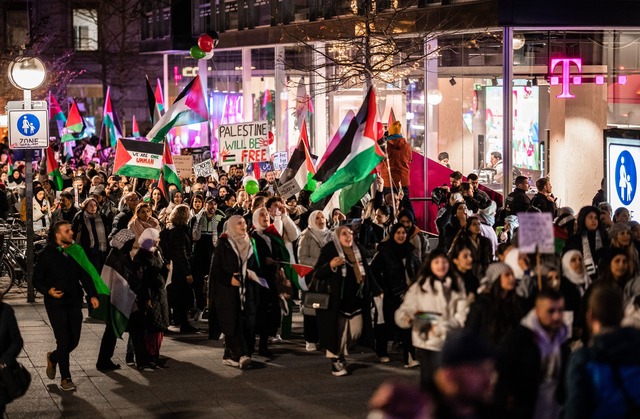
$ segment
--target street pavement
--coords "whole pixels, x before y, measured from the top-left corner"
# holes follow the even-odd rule
[[[222,364],[222,341],[209,341],[206,334],[194,335],[166,334],[160,355],[168,358],[166,368],[143,373],[125,364],[126,339],[118,342],[113,361],[121,365],[122,369],[107,373],[96,371],[95,364],[104,325],[89,319],[84,322],[79,347],[71,354],[71,375],[79,390],[66,393],[59,388],[59,375],[52,381],[45,376],[46,353],[55,348],[55,341],[41,297],[33,304],[27,303],[24,291],[13,287],[3,300],[14,308],[25,344],[19,359],[32,374],[31,387],[26,395],[7,406],[7,418],[110,418],[114,417],[199,418],[365,418],[367,413],[367,402],[377,387],[386,380],[395,379],[418,383],[419,369],[403,369],[400,352],[392,352],[390,364],[380,364],[371,349],[355,348],[347,359],[350,375],[342,377],[332,377],[329,360],[320,352],[307,352],[302,337],[302,316],[294,315],[293,339],[269,345],[275,356],[271,361],[255,356],[251,369],[242,371]],[[206,329],[208,323],[200,323],[199,327]]]

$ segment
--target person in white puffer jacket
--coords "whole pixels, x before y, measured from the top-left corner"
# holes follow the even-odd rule
[[[416,356],[421,369],[421,383],[427,383],[436,365],[436,359],[450,330],[463,327],[465,322],[469,307],[469,301],[462,280],[452,273],[450,261],[444,252],[434,251],[429,256],[428,262],[423,265],[423,270],[418,279],[408,290],[401,305],[395,314],[395,320],[399,327],[406,329],[412,327],[412,342],[416,349]],[[415,366],[419,364],[411,360],[407,367]]]

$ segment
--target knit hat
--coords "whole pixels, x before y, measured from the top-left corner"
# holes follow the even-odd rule
[[[486,270],[485,275],[482,279],[481,284],[487,286],[485,287],[490,287],[495,281],[499,279],[502,274],[512,270],[510,266],[502,262],[495,262],[490,264],[489,264]]]
[[[401,134],[402,126],[400,121],[396,121],[392,123],[388,128],[389,135],[394,135]]]
[[[554,221],[554,224],[559,227],[561,227],[572,221],[575,221],[575,216],[570,213],[566,212],[557,217]]]
[[[154,228],[146,228],[142,233],[138,239],[138,243],[140,248],[148,251],[153,251],[155,248],[157,239],[161,236],[158,230]]]
[[[477,332],[466,329],[462,329],[449,332],[442,348],[440,360],[440,366],[445,367],[453,367],[467,365],[478,364],[484,361],[494,359],[496,355],[494,350],[490,346]]]
[[[630,233],[630,228],[628,224],[623,222],[617,222],[619,223],[614,223],[610,228],[609,232],[609,236],[610,240],[617,238],[618,234],[625,231],[629,231]]]
[[[133,231],[128,229],[122,229],[112,236],[110,243],[111,246],[118,249],[122,249],[126,244],[127,242],[135,240],[135,235]]]

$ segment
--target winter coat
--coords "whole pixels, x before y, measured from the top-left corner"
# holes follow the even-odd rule
[[[339,336],[339,322],[341,316],[353,317],[362,313],[363,319],[363,325],[362,338],[365,339],[371,336],[370,331],[371,326],[370,317],[371,299],[368,285],[372,278],[365,260],[364,264],[366,273],[363,285],[357,283],[355,274],[352,266],[346,265],[346,275],[343,279],[341,272],[343,270],[339,266],[334,272],[330,266],[330,262],[334,257],[338,257],[338,252],[333,242],[329,242],[323,247],[315,267],[314,281],[318,281],[318,289],[325,290],[330,294],[329,303],[329,308],[325,310],[315,310],[318,323],[319,339],[320,345],[334,354],[340,353],[341,334]],[[364,251],[360,248],[360,253],[364,256]]]
[[[192,253],[191,235],[188,225],[181,226],[173,226],[163,231],[164,237],[161,238],[161,245],[163,249],[165,257],[173,262],[173,273],[172,280],[176,282],[185,280],[186,276],[192,275],[191,259]]]
[[[50,244],[39,255],[38,260],[35,266],[33,281],[35,287],[44,297],[44,301],[45,305],[60,306],[77,306],[80,310],[83,300],[83,288],[89,297],[97,297],[97,293],[94,285],[89,275],[72,257],[62,250],[60,250],[56,244]],[[52,287],[65,293],[61,298],[54,298],[47,293]]]
[[[530,208],[534,208],[542,212],[548,212],[552,214],[552,217],[556,217],[557,209],[556,203],[549,200],[546,195],[541,193],[537,193],[531,200],[530,204]]]
[[[131,288],[136,292],[138,307],[146,311],[147,328],[158,331],[164,331],[168,329],[169,323],[169,311],[166,291],[165,287],[168,270],[162,256],[159,251],[153,252],[143,249],[139,249],[135,255],[132,265],[133,270],[132,283],[135,283],[135,289]],[[151,306],[147,309],[149,301],[151,302]]]
[[[541,351],[538,345],[544,333],[537,322],[537,317],[532,309],[521,321],[519,325],[506,337],[498,367],[499,379],[496,387],[495,404],[500,410],[495,417],[502,418],[525,419],[533,417],[538,399],[540,386],[544,379]],[[564,397],[563,386],[564,377],[570,352],[568,338],[568,328],[564,325],[555,337],[554,346],[560,342],[560,363],[555,394],[556,402],[561,403]]]
[[[233,336],[243,328],[239,327],[239,322],[255,326],[257,302],[257,284],[245,277],[245,296],[244,311],[242,307],[240,297],[241,288],[230,284],[234,273],[241,272],[240,260],[230,244],[226,234],[221,236],[215,250],[210,272],[210,310],[214,313],[216,321],[221,331],[226,336]],[[253,253],[247,262],[247,269],[256,269],[257,265],[255,256]]]
[[[128,228],[128,225],[131,220],[133,216],[133,212],[125,205],[123,210],[116,215],[113,220],[111,233],[109,235],[109,240],[120,230]]]
[[[17,322],[14,311],[10,305],[0,302],[0,364],[13,365],[17,362],[17,358],[23,347],[23,342]],[[0,407],[8,404],[10,400],[3,386],[0,386]]]
[[[299,263],[303,265],[314,266],[318,260],[320,256],[323,245],[313,235],[310,230],[306,229],[299,237],[297,253]]]
[[[527,212],[531,204],[531,200],[524,190],[517,188],[513,192],[508,195],[505,201],[505,206],[507,215],[516,215],[519,213]]]
[[[571,355],[566,381],[567,396],[565,406],[564,419],[583,419],[587,418],[600,419],[623,419],[637,416],[630,415],[623,391],[614,377],[613,362],[617,363],[619,372],[626,390],[631,397],[636,406],[640,406],[640,337],[640,330],[625,327],[595,336],[591,347],[582,347]]]
[[[429,278],[423,278],[414,283],[408,290],[400,307],[395,313],[395,321],[398,326],[404,329],[411,328],[417,314],[424,313],[432,313],[436,318],[436,322],[432,322],[432,328],[427,334],[415,327],[412,331],[412,342],[415,347],[432,351],[441,351],[447,334],[450,330],[464,326],[468,311],[468,302],[462,281],[460,279],[447,277],[444,281],[435,280],[432,287]],[[454,290],[451,285],[453,280],[457,281],[458,291]],[[409,319],[407,322],[406,315]]]
[[[268,265],[266,259],[281,260],[286,258],[279,252],[279,248],[273,242],[270,249],[264,237],[263,239],[255,230],[252,235],[257,253],[258,266],[255,271],[259,277],[265,278],[270,288],[259,287],[258,292],[259,299],[257,308],[256,333],[271,336],[275,336],[280,325],[281,317],[280,300],[276,283],[276,273],[278,268],[278,264]]]
[[[412,160],[412,149],[406,139],[401,136],[398,135],[389,137],[392,138],[387,142],[386,147],[393,186],[389,178],[389,171],[386,167],[381,171],[381,175],[384,181],[384,187],[388,188],[393,187],[398,188],[401,182],[401,186],[410,186],[410,164]],[[385,161],[383,165],[387,164]]]

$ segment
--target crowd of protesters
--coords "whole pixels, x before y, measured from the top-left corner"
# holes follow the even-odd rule
[[[243,189],[244,166],[231,166],[213,176],[185,179],[182,185],[164,185],[153,180],[131,179],[110,173],[108,165],[80,160],[63,165],[65,189],[56,192],[44,172],[34,184],[34,229],[49,231],[50,243],[35,272],[70,269],[58,249],[69,239],[79,244],[98,273],[115,266],[135,294],[128,329],[127,363],[145,371],[162,367],[166,359],[160,356],[164,333],[173,326],[177,333],[205,333],[195,326],[207,319],[209,339],[224,339],[223,364],[247,370],[255,356],[271,358],[270,343],[290,336],[293,309],[302,310],[306,351],[323,351],[333,376],[347,375],[349,350],[356,343],[371,348],[380,363],[399,363],[405,368],[419,368],[422,393],[406,403],[415,407],[408,417],[533,418],[635,417],[640,401],[640,323],[640,226],[624,207],[614,210],[604,201],[577,210],[556,207],[550,178],[538,179],[536,196],[528,197],[529,178],[515,178],[516,188],[501,209],[479,188],[478,175],[453,172],[448,183],[434,193],[432,202],[440,207],[436,223],[439,236],[430,237],[418,228],[408,194],[408,166],[377,179],[365,197],[347,212],[312,204],[306,191],[284,198],[279,195],[277,173],[268,170],[259,181],[261,191],[251,196]],[[56,333],[57,349],[47,355],[47,375],[53,379],[59,369],[64,390],[74,389],[68,369],[68,356],[79,340],[80,283],[60,274],[35,276]],[[550,212],[554,221],[555,254],[537,258],[518,249],[518,213]],[[24,213],[24,164],[17,164],[0,186],[3,216]],[[116,340],[106,329],[96,366],[100,371],[121,368],[111,360]],[[372,409],[392,412],[399,408],[393,397],[399,387],[383,387],[372,400]],[[309,292],[329,294],[327,307],[304,306],[304,296]],[[64,307],[55,287],[68,289],[71,310]],[[303,278],[294,270],[295,263],[314,269]],[[0,155],[3,178],[9,166],[6,155]],[[90,298],[96,292],[85,279],[81,283]]]

